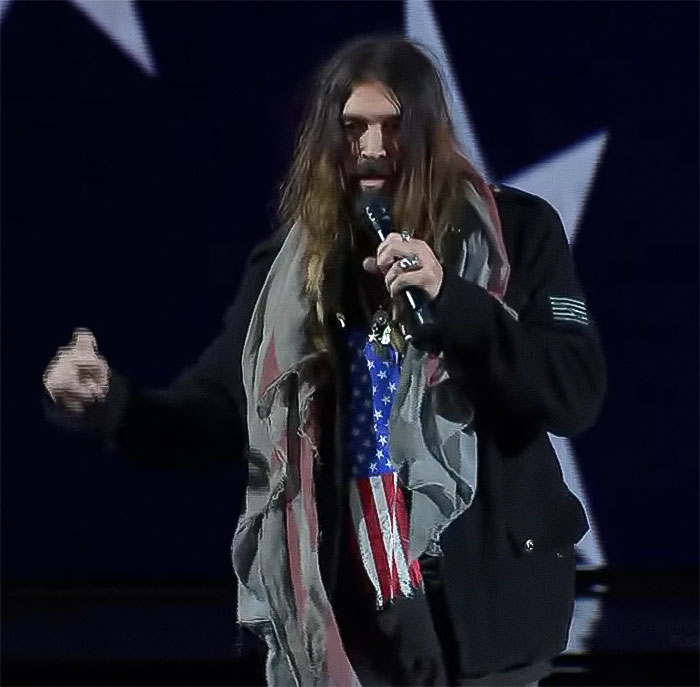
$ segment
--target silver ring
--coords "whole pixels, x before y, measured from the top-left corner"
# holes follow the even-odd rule
[[[400,232],[401,240],[404,242],[409,242],[411,238],[411,235],[405,230],[404,230]]]
[[[414,270],[420,268],[421,265],[418,257],[414,252],[400,259],[398,264],[401,269],[405,271]]]

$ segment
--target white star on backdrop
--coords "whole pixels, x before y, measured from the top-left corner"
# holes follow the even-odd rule
[[[570,242],[574,241],[581,216],[600,161],[607,142],[607,132],[601,131],[541,161],[502,182],[545,198],[558,210]],[[452,114],[460,143],[464,151],[487,180],[491,179],[464,101],[461,97],[429,0],[404,0],[406,33],[429,47],[436,55],[445,76],[448,94],[452,101]],[[157,76],[156,66],[136,3],[132,0],[67,0],[97,27],[147,75]],[[567,483],[583,502],[591,525],[591,530],[579,543],[577,548],[588,566],[595,567],[605,563],[592,510],[588,503],[570,442],[563,438],[550,435]],[[4,20],[12,0],[0,0],[0,23]],[[397,386],[391,382],[389,389],[394,392]],[[362,423],[367,416],[361,415],[357,419]],[[572,626],[572,636],[577,634]],[[359,359],[364,354],[358,351]]]
[[[607,142],[607,132],[602,131],[524,170],[503,182],[544,198],[554,206],[560,214],[569,242],[573,243],[586,200]],[[492,180],[451,67],[441,35],[429,0],[404,0],[405,30],[408,37],[426,45],[438,58],[452,107],[452,114],[460,144],[477,169],[488,181]],[[566,483],[583,503],[591,528],[576,546],[587,568],[603,567],[606,563],[593,513],[580,477],[572,445],[567,439],[549,434],[549,437],[560,463]],[[601,613],[600,599],[576,598],[566,653],[585,651]]]
[[[502,182],[539,196],[551,203],[558,210],[570,242],[575,238],[576,230],[607,141],[607,132],[600,132],[526,169]],[[460,145],[477,169],[488,181],[492,180],[465,105],[429,0],[404,0],[405,30],[408,37],[421,43],[430,49],[437,58],[444,78],[452,115]],[[590,523],[590,530],[577,545],[577,549],[586,563],[586,567],[598,567],[606,564],[593,515],[579,473],[571,443],[567,439],[549,435],[557,455],[567,484],[583,503]]]
[[[88,18],[147,74],[151,76],[156,76],[156,67],[137,7],[134,0],[67,0]],[[0,0],[0,20],[1,22],[12,0]],[[41,7],[38,3],[35,7]]]

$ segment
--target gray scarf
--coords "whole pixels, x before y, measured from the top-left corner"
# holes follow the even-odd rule
[[[311,305],[304,289],[306,244],[301,226],[293,225],[268,273],[253,312],[242,354],[243,381],[246,393],[249,442],[249,477],[244,510],[234,536],[232,548],[233,565],[239,581],[238,621],[259,633],[268,646],[266,673],[269,685],[360,685],[344,649],[334,615],[321,578],[318,557],[318,527],[313,477],[320,432],[315,395],[327,366],[326,354],[315,350],[305,334],[305,323]],[[424,554],[439,554],[439,535],[471,505],[477,485],[477,438],[473,428],[473,406],[445,369],[443,355],[430,355],[409,344],[402,366],[401,377],[390,419],[391,456],[404,486],[411,492],[409,562]],[[462,277],[487,289],[494,281],[494,266],[506,280],[508,270],[492,195],[482,182],[479,195],[473,183],[465,184],[467,199],[478,215],[482,229],[441,248],[443,263]]]

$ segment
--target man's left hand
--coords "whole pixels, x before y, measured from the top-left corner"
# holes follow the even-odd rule
[[[443,279],[443,269],[436,255],[427,243],[419,239],[412,238],[405,242],[399,233],[393,232],[378,246],[376,258],[366,258],[363,262],[363,267],[369,272],[376,274],[383,274],[387,289],[393,298],[408,287],[416,287],[424,293],[429,301],[434,300],[439,292]],[[401,259],[413,255],[417,256],[419,263],[418,267],[407,270],[402,269],[399,264]]]

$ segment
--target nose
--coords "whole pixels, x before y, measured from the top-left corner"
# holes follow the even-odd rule
[[[382,157],[386,157],[386,151],[384,145],[384,139],[381,124],[370,124],[367,128],[360,140],[361,156],[364,159],[369,159]]]

